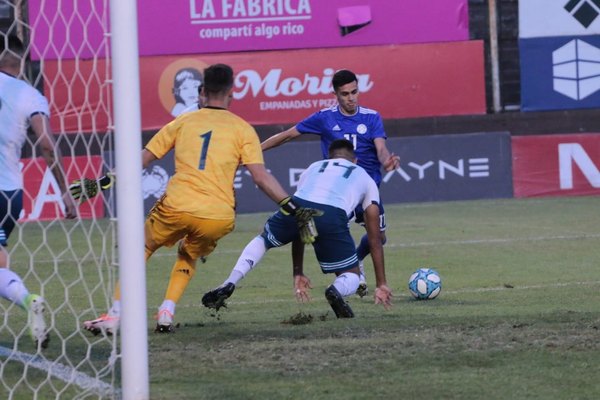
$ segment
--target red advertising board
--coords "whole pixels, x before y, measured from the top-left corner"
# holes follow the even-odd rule
[[[42,158],[21,159],[23,166],[24,195],[21,221],[50,220],[64,217],[63,206],[60,190],[51,172]],[[69,182],[84,177],[97,177],[101,172],[102,160],[100,156],[81,156],[79,157],[64,157],[63,161]],[[79,206],[79,214],[81,218],[104,218],[103,196],[99,196],[84,203]]]
[[[483,44],[479,41],[412,45],[300,50],[178,57],[168,56],[141,59],[142,101],[143,126],[148,129],[160,127],[172,118],[169,112],[175,103],[173,95],[173,76],[184,67],[199,69],[219,61],[232,65],[236,73],[232,110],[253,124],[260,125],[296,122],[314,112],[334,104],[331,82],[332,76],[336,69],[347,68],[358,74],[362,105],[378,110],[383,118],[396,118],[485,113],[485,103],[483,58]]]
[[[110,65],[104,60],[82,60],[76,61],[70,60],[68,61],[48,61],[43,64],[44,88],[44,93],[50,104],[50,118],[52,127],[55,132],[66,132],[71,133],[84,132],[103,133],[107,131],[111,121],[112,87],[110,83]]]
[[[483,45],[481,40],[396,46],[392,45],[345,48],[274,51],[201,55],[144,57],[140,59],[142,123],[144,130],[158,129],[179,114],[177,110],[189,105],[182,102],[178,105],[174,93],[178,93],[179,77],[187,75],[198,81],[202,77],[198,75],[206,66],[215,63],[231,64],[236,73],[232,111],[256,125],[295,123],[312,113],[335,103],[331,83],[332,74],[339,68],[349,68],[358,74],[362,105],[379,111],[383,118],[410,118],[430,116],[481,114],[486,112],[484,76]],[[71,85],[72,89],[81,92],[73,96],[53,95],[55,109],[63,110],[58,116],[71,116],[71,107],[77,107],[77,103],[71,99],[83,97],[85,88]],[[87,131],[89,119],[75,119],[62,123],[62,131]],[[88,100],[85,110],[102,110],[105,106]],[[55,66],[45,71],[50,83],[59,72]],[[97,87],[98,100],[107,101],[103,87]],[[189,87],[193,95],[197,84]],[[63,60],[62,68],[71,63]],[[102,131],[97,120],[96,130]],[[59,124],[55,116],[52,122]],[[80,66],[87,61],[79,61]]]
[[[588,195],[600,195],[600,132],[589,134],[551,135],[512,137],[513,178],[514,192],[514,197],[561,196]]]

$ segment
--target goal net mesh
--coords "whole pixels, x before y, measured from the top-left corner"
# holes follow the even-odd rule
[[[93,336],[82,327],[84,321],[95,318],[110,306],[116,274],[116,234],[113,193],[109,190],[79,206],[80,219],[70,220],[63,219],[63,206],[59,188],[36,145],[34,136],[30,135],[23,151],[22,166],[24,181],[24,207],[18,224],[9,239],[10,268],[20,276],[31,293],[39,293],[47,300],[46,319],[51,339],[47,349],[38,350],[29,336],[26,312],[5,300],[0,300],[0,308],[4,317],[0,323],[0,399],[88,398],[120,398],[120,356],[116,337],[103,335]],[[18,35],[27,46],[27,56],[22,77],[41,91],[49,101],[51,125],[62,156],[68,180],[96,177],[111,169],[113,164],[108,0],[0,0],[1,41],[8,34]]]

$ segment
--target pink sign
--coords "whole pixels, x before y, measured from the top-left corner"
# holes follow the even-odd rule
[[[138,0],[139,49],[142,56],[157,55],[210,53],[261,50],[338,47],[371,45],[440,42],[469,40],[467,0],[428,0],[425,7],[423,0],[268,0],[175,0],[167,2],[163,0]],[[107,0],[29,0],[29,10],[34,32],[33,56],[37,58],[73,58],[75,54],[84,59],[98,52],[98,46],[104,51],[101,26],[108,26]],[[47,19],[47,15],[57,15],[57,18]],[[64,43],[68,33],[71,43]]]
[[[32,27],[31,42],[31,58],[36,59],[71,59],[76,57],[83,59],[98,57],[104,57],[108,50],[108,37],[104,34],[108,26],[108,0],[32,0],[28,1],[29,21]]]

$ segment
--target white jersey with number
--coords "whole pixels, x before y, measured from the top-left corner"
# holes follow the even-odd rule
[[[27,136],[27,132],[31,116],[40,113],[49,116],[49,107],[46,98],[32,86],[25,82],[0,71],[0,190],[17,190],[23,187],[21,171],[19,164],[22,148]]]
[[[379,191],[374,181],[363,168],[347,160],[340,158],[318,161],[310,165],[301,175],[295,196],[311,202],[329,205],[345,210],[349,216],[360,203],[364,210],[371,204],[380,202]]]

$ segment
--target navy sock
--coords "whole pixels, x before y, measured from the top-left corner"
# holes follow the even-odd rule
[[[356,250],[357,256],[359,260],[363,260],[370,252],[370,249],[368,241],[368,237],[365,233],[365,235],[363,235],[358,246]]]
[[[368,237],[365,233],[365,235],[363,235],[357,248],[356,251],[358,259],[362,261],[370,252],[370,249],[368,241]],[[386,242],[387,237],[384,241],[383,239],[382,245],[384,245]]]

